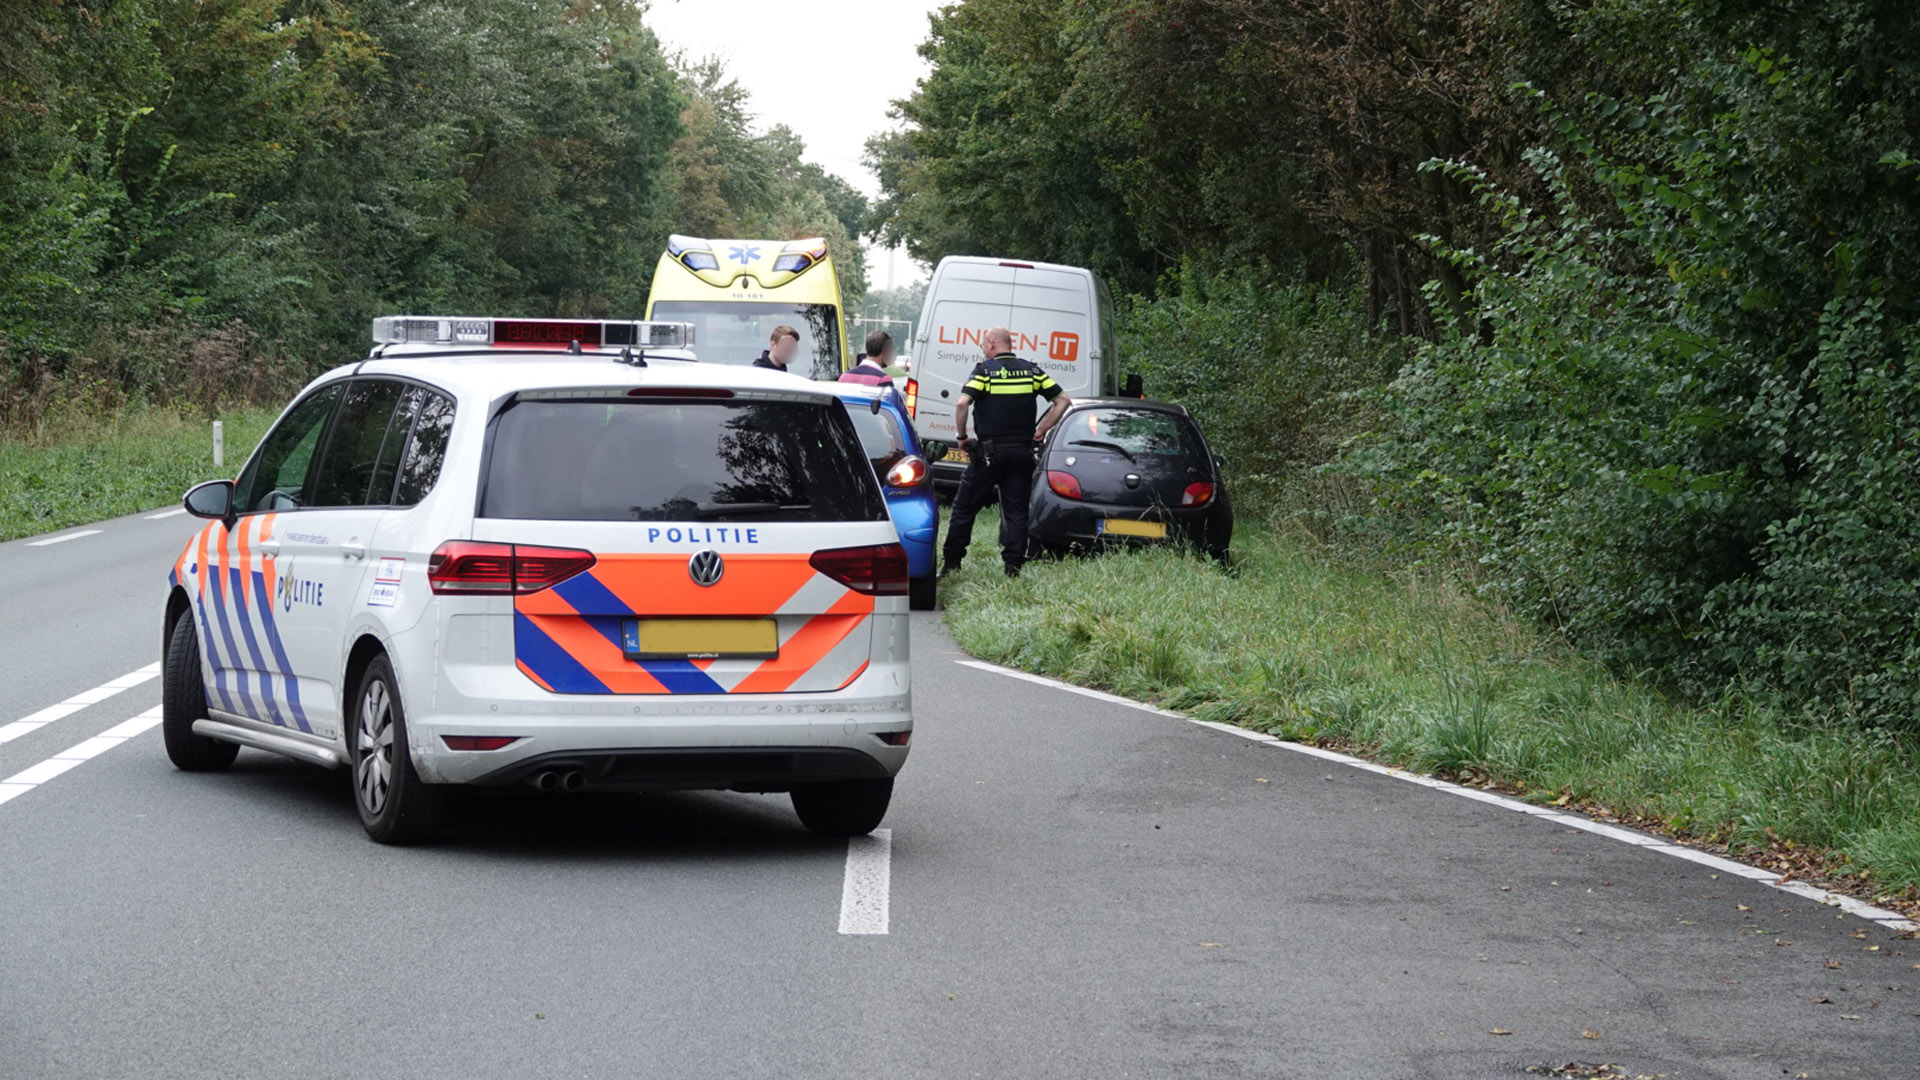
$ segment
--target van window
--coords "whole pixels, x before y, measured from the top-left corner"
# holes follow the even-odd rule
[[[766,351],[771,333],[778,325],[792,326],[800,335],[799,347],[789,369],[792,373],[816,380],[833,380],[841,373],[841,348],[837,310],[833,304],[788,302],[660,301],[652,305],[652,320],[690,323],[695,327],[694,352],[702,362],[748,366]]]
[[[835,402],[579,400],[516,400],[497,417],[490,433],[478,515],[486,518],[608,521],[811,522],[887,520],[884,500],[847,412]]]

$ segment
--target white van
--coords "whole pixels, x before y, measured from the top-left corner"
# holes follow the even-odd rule
[[[989,329],[1003,325],[1013,333],[1014,353],[1039,365],[1073,398],[1110,396],[1119,392],[1112,298],[1104,282],[1086,268],[984,257],[950,256],[941,260],[930,281],[912,349],[917,395],[915,426],[923,440],[935,440],[950,448],[934,468],[936,481],[956,482],[967,456],[955,447],[954,408],[973,367],[983,359],[982,342]]]

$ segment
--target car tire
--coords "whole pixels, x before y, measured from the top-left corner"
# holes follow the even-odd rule
[[[377,843],[396,845],[416,843],[432,838],[445,822],[452,794],[446,787],[424,783],[411,763],[404,710],[389,660],[381,654],[370,661],[361,678],[348,717],[348,746],[355,804],[367,835]]]
[[[164,744],[170,761],[181,771],[196,772],[225,770],[233,763],[239,750],[239,745],[195,734],[192,729],[194,721],[207,717],[206,692],[202,675],[200,650],[190,607],[177,618],[170,633],[166,655],[163,659],[162,708],[162,728]]]
[[[796,813],[808,831],[820,836],[841,838],[865,835],[873,831],[884,818],[889,806],[894,784],[893,778],[849,780],[795,787],[790,796]]]
[[[909,605],[911,610],[932,610],[936,607],[937,597],[937,580],[935,576],[929,575],[924,577],[909,579]]]

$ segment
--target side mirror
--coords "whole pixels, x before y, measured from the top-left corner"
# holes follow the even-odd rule
[[[223,479],[205,482],[187,490],[181,504],[192,515],[203,519],[228,520],[234,516],[234,482]]]
[[[950,448],[944,441],[936,440],[924,440],[921,445],[925,458],[929,461],[939,461],[944,459]]]
[[[870,411],[873,415],[877,415],[881,412],[883,405],[883,401],[882,396],[877,395],[870,401]]]
[[[1140,399],[1144,397],[1143,382],[1142,376],[1136,372],[1127,375],[1121,397]]]

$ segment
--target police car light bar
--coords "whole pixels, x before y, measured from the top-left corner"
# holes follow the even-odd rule
[[[695,335],[693,324],[675,322],[398,316],[375,318],[371,334],[376,344],[430,344],[456,346],[567,348],[577,341],[582,348],[601,349],[639,348],[684,349],[693,346]]]

